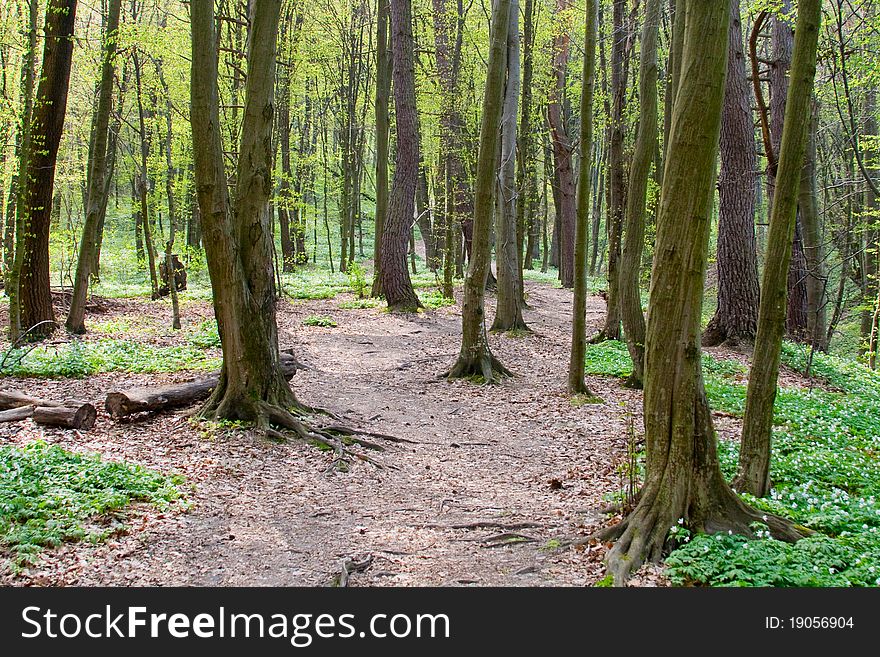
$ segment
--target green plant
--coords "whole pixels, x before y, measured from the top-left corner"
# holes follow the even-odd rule
[[[187,341],[194,346],[202,348],[221,348],[221,343],[217,323],[215,319],[211,318],[202,321],[189,331],[187,337]]]
[[[307,326],[328,327],[336,327],[339,325],[333,319],[325,316],[316,316],[312,315],[305,318],[302,323]]]
[[[34,562],[43,547],[60,545],[63,541],[82,540],[100,541],[124,528],[124,509],[134,501],[148,502],[162,508],[181,499],[182,477],[164,475],[136,465],[106,461],[97,456],[77,454],[37,441],[22,447],[0,445],[0,545],[11,554],[14,564],[18,566]]]
[[[357,261],[353,261],[348,264],[347,274],[348,278],[349,286],[353,292],[357,293],[359,300],[364,298],[367,286],[366,273],[362,266]]]
[[[455,305],[455,299],[451,299],[444,297],[441,291],[437,289],[433,289],[428,291],[420,291],[418,295],[423,306],[427,309],[435,309]]]
[[[359,299],[347,301],[343,301],[338,304],[339,309],[361,309],[376,308],[381,304],[380,300],[372,298],[365,298],[363,299]]]

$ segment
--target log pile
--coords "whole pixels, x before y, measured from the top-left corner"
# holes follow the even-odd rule
[[[31,417],[37,424],[80,430],[89,430],[94,426],[98,413],[92,404],[81,400],[67,400],[60,402],[33,397],[19,391],[8,389],[0,389],[0,422],[18,421]]]

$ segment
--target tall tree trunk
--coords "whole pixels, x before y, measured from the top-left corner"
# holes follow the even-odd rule
[[[406,261],[407,249],[414,214],[415,196],[418,179],[419,150],[415,93],[411,0],[390,0],[391,40],[393,59],[393,81],[397,142],[394,177],[390,194],[387,215],[382,234],[381,275],[381,288],[390,310],[409,312],[417,310],[421,305],[413,289]]]
[[[770,488],[769,469],[771,449],[771,432],[782,339],[785,331],[787,299],[787,282],[797,210],[798,196],[808,130],[811,120],[810,104],[816,67],[816,54],[822,3],[818,0],[799,0],[797,26],[778,167],[771,213],[756,340],[746,399],[738,474],[734,483],[735,489],[758,496],[764,496]]]
[[[144,243],[151,286],[151,297],[154,301],[159,298],[159,287],[155,260],[156,256],[156,251],[152,234],[152,228],[149,210],[148,196],[149,184],[148,161],[150,148],[149,135],[147,131],[142,89],[142,76],[140,58],[136,50],[133,56],[133,64],[135,76],[140,138],[140,162],[141,168],[138,176],[136,185],[140,206],[141,225],[143,230]]]
[[[574,148],[567,134],[564,107],[565,102],[566,72],[570,47],[570,30],[563,25],[558,25],[554,36],[552,65],[554,84],[547,110],[553,149],[555,171],[558,187],[558,222],[559,274],[563,287],[571,288],[574,284],[574,252],[576,209],[576,193],[572,159]],[[560,23],[569,20],[568,11],[571,6],[571,0],[557,0],[556,9],[556,18]]]
[[[752,96],[746,72],[740,9],[740,0],[732,0],[728,67],[720,136],[719,218],[717,247],[718,293],[717,308],[703,335],[703,344],[714,346],[728,341],[733,344],[740,340],[753,341],[756,332],[759,300],[759,286],[755,229],[757,157],[755,147],[755,133],[752,112]]]
[[[510,376],[510,372],[493,356],[489,347],[484,318],[485,313],[484,302],[486,284],[490,267],[490,236],[494,203],[496,165],[499,141],[499,127],[503,109],[507,58],[507,40],[512,0],[496,0],[492,10],[487,75],[484,95],[476,176],[472,250],[464,286],[464,298],[462,306],[462,345],[457,361],[446,375],[450,378],[466,378],[480,375],[488,385],[500,377]]]
[[[538,238],[536,175],[532,132],[532,96],[534,49],[534,0],[525,0],[524,10],[522,91],[520,124],[517,136],[517,186],[521,200],[517,205],[518,252],[520,259],[520,269],[532,269]],[[523,255],[523,241],[527,243]]]
[[[280,23],[279,41],[284,49],[281,59],[283,64],[278,68],[276,100],[278,140],[281,159],[281,177],[278,187],[278,199],[277,204],[282,264],[282,272],[293,272],[296,256],[291,236],[291,215],[297,211],[293,208],[302,200],[293,196],[293,176],[291,164],[291,114],[290,110],[291,100],[291,86],[290,82],[292,59],[289,55],[288,45],[293,17],[292,7],[288,7],[283,13]]]
[[[391,55],[388,30],[389,16],[389,0],[377,0],[377,31],[375,113],[376,133],[375,139],[376,157],[375,181],[376,199],[374,226],[374,275],[372,287],[372,296],[380,296],[381,290],[382,236],[387,212],[389,188],[388,162],[390,158],[389,137],[390,128],[389,107],[391,83]]]
[[[876,223],[877,212],[880,207],[880,197],[875,191],[876,185],[867,184],[865,188],[864,197],[863,214],[871,218],[865,231],[865,240],[862,293],[863,297],[862,304],[865,308],[861,314],[861,336],[866,341],[865,345],[870,362],[874,362],[876,358],[877,344],[876,334],[877,314],[875,308],[880,288],[878,284],[878,273],[880,273],[880,235]],[[872,137],[876,140],[880,135],[878,128],[877,115],[876,88],[870,88],[865,92],[863,131],[864,136]],[[864,139],[861,147],[863,151],[862,161],[866,178],[880,181],[880,149],[868,139]]]
[[[574,250],[574,276],[572,334],[568,378],[568,391],[573,394],[589,394],[584,379],[584,366],[586,347],[586,315],[588,236],[590,229],[589,213],[591,186],[593,143],[593,110],[596,70],[596,45],[598,40],[597,25],[597,0],[588,0],[585,10],[585,40],[580,111],[580,156],[577,195],[577,211]]]
[[[102,65],[98,101],[94,117],[94,137],[91,160],[89,164],[89,183],[87,195],[87,209],[82,234],[70,308],[66,322],[68,332],[80,334],[85,333],[85,304],[91,275],[95,262],[94,258],[102,205],[106,211],[106,194],[109,190],[106,182],[108,170],[110,113],[112,103],[116,45],[120,16],[121,0],[109,0],[102,56]]]
[[[498,211],[496,215],[496,247],[497,297],[496,314],[491,329],[497,331],[524,331],[528,330],[522,315],[522,275],[517,235],[517,217],[518,193],[515,176],[516,168],[517,112],[520,89],[519,32],[519,0],[511,0],[507,38],[507,76],[501,122],[501,159],[498,188]]]
[[[626,186],[625,182],[624,127],[626,102],[627,52],[626,0],[613,0],[613,23],[611,57],[611,93],[612,97],[610,142],[609,147],[609,184],[610,200],[607,213],[608,257],[607,274],[608,278],[607,307],[605,325],[596,339],[620,340],[621,317],[619,285],[620,277],[619,272],[621,249],[621,235],[625,205]]]
[[[657,237],[646,334],[644,414],[646,451],[645,478],[635,508],[618,524],[605,531],[602,539],[617,538],[606,559],[615,584],[620,585],[647,559],[661,559],[669,530],[681,518],[685,527],[694,532],[731,532],[752,535],[751,523],[760,520],[762,515],[746,506],[727,485],[720,470],[716,448],[716,437],[701,375],[700,319],[709,240],[727,50],[728,2],[678,1],[678,11],[687,11],[682,69],[671,125],[657,227]],[[766,520],[774,537],[794,540],[799,535],[785,522],[769,515]]]
[[[629,352],[633,362],[633,371],[628,382],[633,387],[642,388],[644,357],[645,323],[642,309],[639,283],[645,238],[648,180],[657,145],[658,134],[657,61],[657,45],[660,17],[660,0],[647,0],[641,38],[641,57],[639,78],[640,118],[630,171],[625,210],[625,238],[619,268],[619,299],[621,316]]]
[[[16,294],[20,315],[18,323],[12,323],[12,336],[18,337],[19,332],[34,328],[30,335],[41,336],[49,334],[56,328],[52,303],[49,274],[49,239],[56,161],[65,118],[73,47],[73,34],[77,4],[76,0],[50,0],[46,12],[42,68],[35,98],[27,152],[27,165],[22,197],[22,210],[25,214],[17,240],[15,262]]]

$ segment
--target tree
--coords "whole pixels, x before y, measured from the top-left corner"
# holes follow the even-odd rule
[[[759,297],[759,285],[755,230],[756,187],[755,182],[757,165],[751,95],[746,71],[740,11],[740,0],[732,0],[727,78],[722,115],[720,146],[721,167],[718,184],[719,194],[719,218],[717,248],[718,294],[717,308],[703,335],[703,343],[708,346],[715,346],[728,341],[732,344],[740,340],[753,341],[756,332]]]
[[[382,242],[380,272],[382,290],[390,310],[412,312],[418,309],[421,304],[413,289],[406,261],[407,250],[414,217],[415,195],[418,182],[419,142],[415,96],[411,0],[390,0],[390,14],[392,31],[391,40],[393,59],[393,86],[397,135],[397,144],[394,176],[388,204],[387,214],[382,231]]]
[[[618,524],[602,532],[602,539],[617,539],[606,560],[615,583],[621,586],[646,558],[660,560],[670,528],[680,520],[693,532],[731,531],[751,536],[750,523],[763,519],[760,514],[743,503],[725,482],[718,463],[715,432],[702,381],[700,339],[700,319],[706,266],[727,51],[729,2],[679,2],[676,12],[686,12],[681,69],[667,148],[657,226],[657,236],[646,333],[644,404],[646,456],[645,477],[635,508]],[[799,535],[788,522],[768,514],[766,521],[774,537],[795,540]]]
[[[102,208],[106,209],[109,144],[109,127],[112,102],[115,61],[121,6],[121,0],[112,0],[108,3],[98,100],[95,112],[92,152],[89,175],[86,216],[82,231],[77,267],[69,312],[65,326],[70,333],[85,333],[85,303],[93,267],[95,263],[94,256]]]
[[[756,340],[746,399],[738,473],[733,485],[738,490],[762,497],[768,492],[773,410],[776,394],[780,355],[787,311],[788,277],[804,154],[812,115],[810,106],[816,67],[818,35],[821,12],[821,0],[800,0],[790,78],[770,222]]]
[[[640,117],[630,172],[625,205],[625,236],[619,268],[619,294],[620,312],[628,348],[633,364],[633,371],[628,381],[630,386],[642,387],[644,353],[645,323],[642,308],[639,282],[645,238],[645,221],[649,173],[657,146],[658,131],[657,64],[657,44],[660,19],[660,0],[647,0],[641,38],[641,55],[639,79]]]
[[[12,338],[17,338],[21,330],[31,330],[33,336],[47,335],[56,328],[49,279],[49,236],[55,180],[55,169],[66,111],[73,46],[74,25],[77,6],[76,0],[50,0],[47,7],[44,34],[43,62],[36,94],[29,134],[26,171],[21,200],[24,219],[16,236],[14,284],[15,301],[10,303],[10,321]]]
[[[486,384],[493,383],[498,377],[511,376],[510,372],[491,354],[486,333],[484,300],[486,283],[489,271],[490,251],[489,241],[494,207],[495,177],[499,134],[498,130],[503,108],[507,51],[507,34],[512,0],[496,0],[492,12],[490,34],[490,46],[482,114],[477,168],[473,222],[473,244],[464,285],[464,297],[462,307],[462,343],[458,359],[446,376],[450,378],[465,378],[480,375]]]
[[[374,232],[374,274],[372,290],[372,296],[379,296],[381,292],[382,235],[387,212],[389,188],[388,184],[389,136],[390,127],[389,104],[392,65],[388,31],[389,13],[389,0],[377,0],[376,82],[375,103],[374,107],[376,128],[375,137],[376,158],[375,183],[376,198]]]
[[[507,78],[501,122],[501,161],[499,174],[496,231],[497,303],[492,330],[503,331],[528,331],[522,315],[523,300],[521,260],[517,235],[517,208],[519,201],[516,180],[517,109],[520,92],[519,31],[519,13],[518,0],[511,0],[510,21],[507,38]]]
[[[589,216],[592,164],[591,158],[593,135],[593,106],[595,85],[597,32],[598,22],[596,0],[588,0],[586,8],[585,35],[581,105],[581,121],[580,132],[581,152],[579,166],[574,252],[574,275],[572,335],[568,376],[568,389],[571,394],[589,394],[584,379],[584,365],[586,346],[586,308],[588,235],[590,228]]]
[[[196,182],[206,253],[223,356],[223,364],[219,383],[200,411],[201,417],[249,421],[268,433],[272,424],[293,429],[305,436],[309,431],[291,414],[306,410],[296,399],[281,370],[275,307],[277,298],[274,280],[272,233],[267,205],[271,192],[274,66],[281,0],[266,0],[252,4],[248,49],[244,112],[236,175],[234,202],[230,200],[222,148],[213,3],[196,2],[191,4],[192,54],[191,110]]]

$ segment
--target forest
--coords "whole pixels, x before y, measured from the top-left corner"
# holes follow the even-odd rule
[[[403,586],[872,587],[880,585],[880,106],[880,2],[871,0],[6,0],[0,6],[0,580],[5,586]]]

